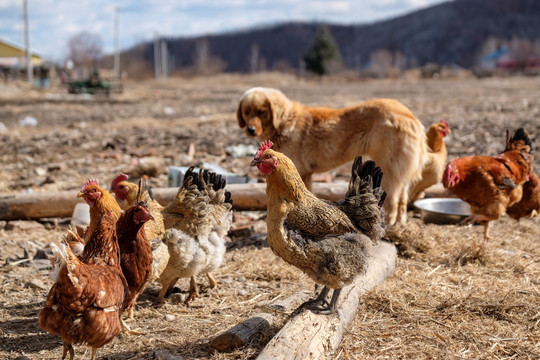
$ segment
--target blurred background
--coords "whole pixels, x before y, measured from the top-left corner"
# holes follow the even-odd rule
[[[540,63],[540,2],[533,0],[433,0],[311,1],[285,0],[271,1],[214,0],[165,2],[145,1],[91,1],[73,2],[65,0],[2,0],[0,4],[0,65],[5,82],[11,79],[28,79],[36,86],[45,87],[75,79],[107,78],[118,79],[141,79],[234,73],[283,72],[303,76],[337,75],[349,78],[376,78],[412,76],[428,78],[469,74],[480,77],[514,74],[537,75]]]

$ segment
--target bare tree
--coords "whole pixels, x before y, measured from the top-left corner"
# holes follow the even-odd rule
[[[370,54],[371,71],[378,77],[384,77],[388,76],[393,64],[393,58],[392,54],[389,50],[383,49],[378,49]]]
[[[255,43],[251,45],[250,56],[249,54],[250,64],[250,69],[251,73],[255,73],[258,72],[259,68],[259,56],[260,54],[259,49],[259,45]]]
[[[207,38],[202,38],[197,41],[195,45],[194,62],[194,70],[197,75],[209,75],[221,73],[225,69],[226,65],[224,61],[217,57],[213,57],[211,54],[211,49],[210,44]]]
[[[69,57],[73,62],[75,66],[88,69],[93,68],[97,68],[102,55],[102,49],[103,45],[100,35],[83,31],[70,38],[68,42]]]

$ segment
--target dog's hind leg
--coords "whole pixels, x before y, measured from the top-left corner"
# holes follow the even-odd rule
[[[407,219],[407,213],[408,197],[409,187],[408,185],[403,187],[399,198],[398,211],[396,222],[402,224],[406,223]]]
[[[403,192],[403,187],[399,180],[394,177],[392,173],[389,171],[384,174],[382,182],[382,188],[386,191],[387,195],[386,199],[384,203],[384,207],[386,215],[386,221],[387,225],[394,225],[396,222],[398,216],[400,199],[401,195]]]

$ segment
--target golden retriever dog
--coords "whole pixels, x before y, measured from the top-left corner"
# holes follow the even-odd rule
[[[311,189],[311,175],[329,170],[353,160],[357,155],[365,155],[374,160],[384,172],[382,187],[387,193],[385,205],[387,223],[391,225],[397,222],[404,223],[407,218],[407,208],[409,187],[421,179],[422,170],[426,159],[426,140],[423,126],[407,107],[394,99],[374,99],[349,107],[338,109],[326,107],[309,107],[288,98],[278,89],[257,87],[247,90],[241,97],[237,111],[237,117],[240,128],[246,128],[247,136],[256,137],[261,141],[270,140],[274,143],[275,149],[284,153],[294,162],[306,186]]]

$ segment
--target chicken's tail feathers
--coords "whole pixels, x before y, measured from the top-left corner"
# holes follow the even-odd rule
[[[210,203],[215,204],[223,203],[227,203],[232,205],[232,197],[229,191],[225,190],[226,184],[226,178],[222,175],[205,169],[200,171],[198,177],[194,178],[194,181],[197,185],[200,191],[204,191],[206,195],[210,198]]]
[[[51,248],[53,255],[50,259],[52,266],[51,277],[53,281],[57,282],[60,271],[63,266],[67,265],[68,275],[71,280],[71,270],[73,266],[80,262],[67,243],[64,237],[59,244],[53,243],[51,244]]]
[[[533,152],[532,142],[528,134],[523,127],[521,127],[515,131],[511,137],[508,128],[506,131],[506,146],[504,151],[516,150],[529,153]]]
[[[383,175],[382,170],[374,161],[370,160],[363,162],[362,157],[360,156],[355,158],[351,171],[351,176],[348,191],[345,198],[358,195],[362,192],[370,191],[377,198],[379,207],[382,207],[386,198],[386,192],[381,187]]]
[[[386,198],[386,192],[381,188],[381,184],[383,173],[373,160],[363,162],[361,157],[357,157],[353,164],[349,186],[345,199],[341,202],[340,207],[348,216],[355,226],[368,236],[375,242],[381,238],[384,234],[384,229],[385,225],[384,220],[385,215],[382,206]]]

